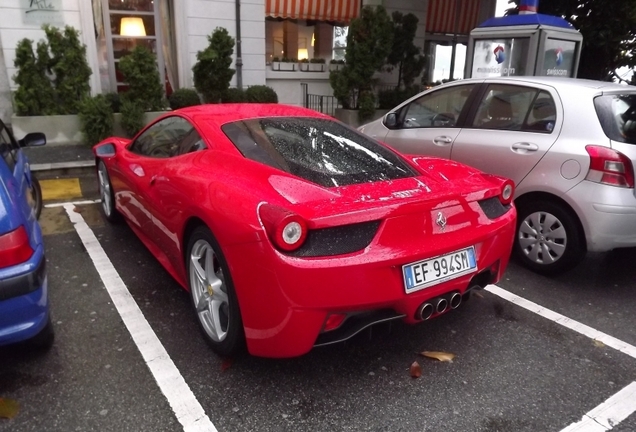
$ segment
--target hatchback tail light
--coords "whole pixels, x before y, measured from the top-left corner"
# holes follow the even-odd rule
[[[5,234],[0,235],[0,268],[10,267],[11,266],[22,263],[29,259],[34,252],[30,245],[29,239],[25,229],[22,225],[17,229]]]
[[[621,153],[606,147],[600,146],[589,145],[585,147],[590,157],[590,166],[586,179],[598,183],[621,187],[634,188],[634,175],[632,162],[628,157]]]
[[[299,215],[280,207],[267,204],[264,204],[259,207],[259,214],[264,227],[270,239],[274,244],[278,248],[285,251],[292,251],[297,249],[302,245],[306,238],[307,234],[307,229],[306,222]]]

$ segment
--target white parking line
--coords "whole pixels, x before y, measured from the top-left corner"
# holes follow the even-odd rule
[[[636,411],[636,382],[633,382],[600,405],[585,415],[581,421],[572,424],[559,432],[603,432],[611,429]],[[604,333],[571,319],[494,285],[489,285],[484,289],[529,311],[533,312],[556,323],[615,349],[636,359],[636,347]]]
[[[484,289],[506,300],[572,330],[615,349],[636,359],[636,347],[604,333],[541,306],[505,290],[495,285],[489,285]]]
[[[74,211],[75,205],[71,203],[65,203],[64,207],[80,238],[95,266],[116,308],[156,381],[169,403],[178,420],[186,432],[216,432],[217,430],[208,417],[163,346],[152,329],[92,231],[85,222],[81,214]]]
[[[185,432],[216,432],[217,430],[190,389],[147,321],[92,231],[85,222],[81,214],[74,211],[75,204],[92,204],[100,200],[69,203],[60,203],[50,204],[45,207],[63,206],[67,213],[96,268],[112,300],[146,363],[177,417]],[[610,430],[636,411],[636,381],[629,385],[583,416],[582,420],[567,427],[559,432],[604,432]],[[495,285],[489,285],[485,289],[493,294],[565,327],[615,349],[636,359],[636,347],[548,309],[505,290]]]
[[[572,424],[560,432],[604,432],[611,429],[632,414],[636,409],[636,381],[632,383],[611,397],[606,401],[585,415],[581,421]]]

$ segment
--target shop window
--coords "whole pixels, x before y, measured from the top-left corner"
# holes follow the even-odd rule
[[[332,58],[332,54],[334,34],[334,26],[325,22],[313,21],[266,18],[266,55],[267,63],[272,62],[274,58],[283,59],[283,58],[300,60],[307,59],[321,58],[328,60]]]

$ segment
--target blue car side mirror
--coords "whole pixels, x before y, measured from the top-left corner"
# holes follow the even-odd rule
[[[25,147],[30,146],[28,147],[42,146],[46,144],[46,137],[44,133],[38,132],[32,132],[34,133],[29,133],[23,138],[19,141],[20,147]]]

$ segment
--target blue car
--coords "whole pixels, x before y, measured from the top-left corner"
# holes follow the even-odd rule
[[[47,348],[52,344],[54,336],[50,318],[45,255],[41,229],[37,219],[42,205],[39,185],[30,172],[29,163],[21,147],[43,145],[47,142],[43,133],[31,133],[18,142],[0,120],[0,346],[24,341],[28,341],[36,346]]]

